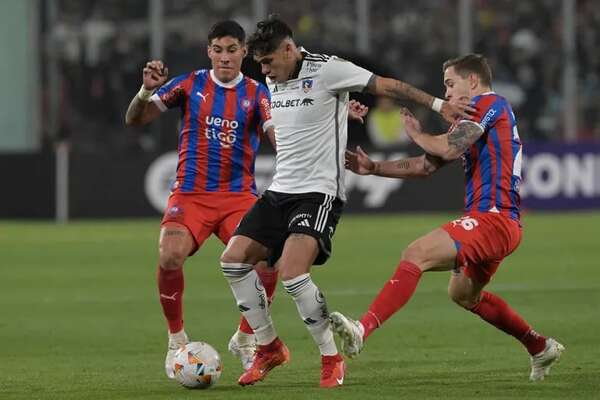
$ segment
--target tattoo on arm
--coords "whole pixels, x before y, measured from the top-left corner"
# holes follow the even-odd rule
[[[142,100],[136,95],[131,102],[126,113],[126,121],[132,121],[139,120],[143,114],[144,111],[148,103]]]
[[[184,236],[185,234],[185,232],[180,230],[168,230],[164,232],[164,236]]]
[[[410,169],[411,165],[410,160],[400,160],[398,161],[397,161],[396,165],[398,169],[403,169],[407,170]]]
[[[482,128],[477,124],[468,122],[459,124],[453,131],[448,134],[448,144],[453,153],[461,155],[483,134]]]
[[[404,82],[396,80],[392,86],[386,90],[389,96],[399,98],[406,97],[416,102],[426,106],[430,106],[433,101],[433,97],[430,95]]]
[[[376,87],[376,83],[377,75],[373,74],[372,74],[366,86],[364,91],[369,92],[375,94]]]
[[[407,98],[428,107],[430,107],[434,99],[434,97],[423,91],[409,84],[402,81],[390,78],[383,78],[373,74],[369,80],[366,89],[369,92],[374,94],[386,96],[399,99]],[[382,86],[379,91],[377,87],[378,80]]]

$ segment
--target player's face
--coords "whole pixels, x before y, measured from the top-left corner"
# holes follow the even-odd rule
[[[240,72],[243,59],[247,53],[246,47],[235,38],[228,36],[218,38],[214,38],[208,46],[208,56],[211,61],[212,67],[217,78],[223,82],[228,82],[236,78]]]
[[[473,84],[471,76],[463,77],[456,73],[453,67],[449,67],[444,72],[444,84],[446,88],[445,96],[449,101],[466,100],[468,101],[472,98],[471,91]]]
[[[254,54],[254,60],[260,64],[262,73],[275,82],[284,82],[288,80],[290,75],[295,68],[296,63],[294,59],[293,54],[289,45],[285,40],[274,52],[265,55]]]

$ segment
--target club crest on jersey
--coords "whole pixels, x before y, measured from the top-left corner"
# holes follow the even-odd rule
[[[247,112],[251,108],[252,102],[247,98],[242,98],[240,101],[240,105],[243,110]]]
[[[174,218],[181,216],[182,212],[183,214],[183,209],[180,207],[176,205],[174,205],[167,210],[167,213],[169,217]]]
[[[308,93],[312,88],[313,84],[313,80],[311,79],[306,79],[302,81],[302,88],[304,92],[304,93]]]

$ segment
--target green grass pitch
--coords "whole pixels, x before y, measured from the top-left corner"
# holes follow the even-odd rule
[[[242,366],[227,351],[227,342],[237,323],[238,314],[229,289],[219,270],[218,258],[223,246],[212,238],[186,265],[185,326],[192,339],[207,341],[221,353],[225,368],[218,386],[206,391],[187,390],[166,379],[163,369],[167,333],[157,298],[155,278],[158,220],[78,222],[65,226],[34,222],[0,222],[0,399],[345,399],[405,399],[426,398],[461,399],[524,398],[555,399],[600,398],[600,213],[552,214],[526,215],[523,241],[519,249],[504,262],[488,289],[504,297],[541,333],[555,337],[568,348],[546,381],[534,384],[528,382],[529,362],[527,354],[518,342],[451,303],[446,294],[448,273],[426,273],[411,302],[371,337],[359,358],[349,361],[345,387],[332,390],[319,389],[319,354],[288,295],[279,286],[272,312],[277,329],[292,352],[291,364],[273,371],[266,381],[243,389],[236,384]],[[331,310],[339,310],[358,317],[393,271],[403,248],[412,240],[451,218],[447,215],[406,215],[366,217],[345,216],[334,239],[334,254],[327,266],[313,270],[313,277],[326,296]]]

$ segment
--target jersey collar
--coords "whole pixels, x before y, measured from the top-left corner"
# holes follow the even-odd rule
[[[235,78],[231,81],[226,83],[219,80],[214,73],[214,72],[211,68],[210,72],[210,76],[213,81],[218,85],[225,88],[232,88],[239,84],[242,80],[244,75],[240,72],[236,78]]]

